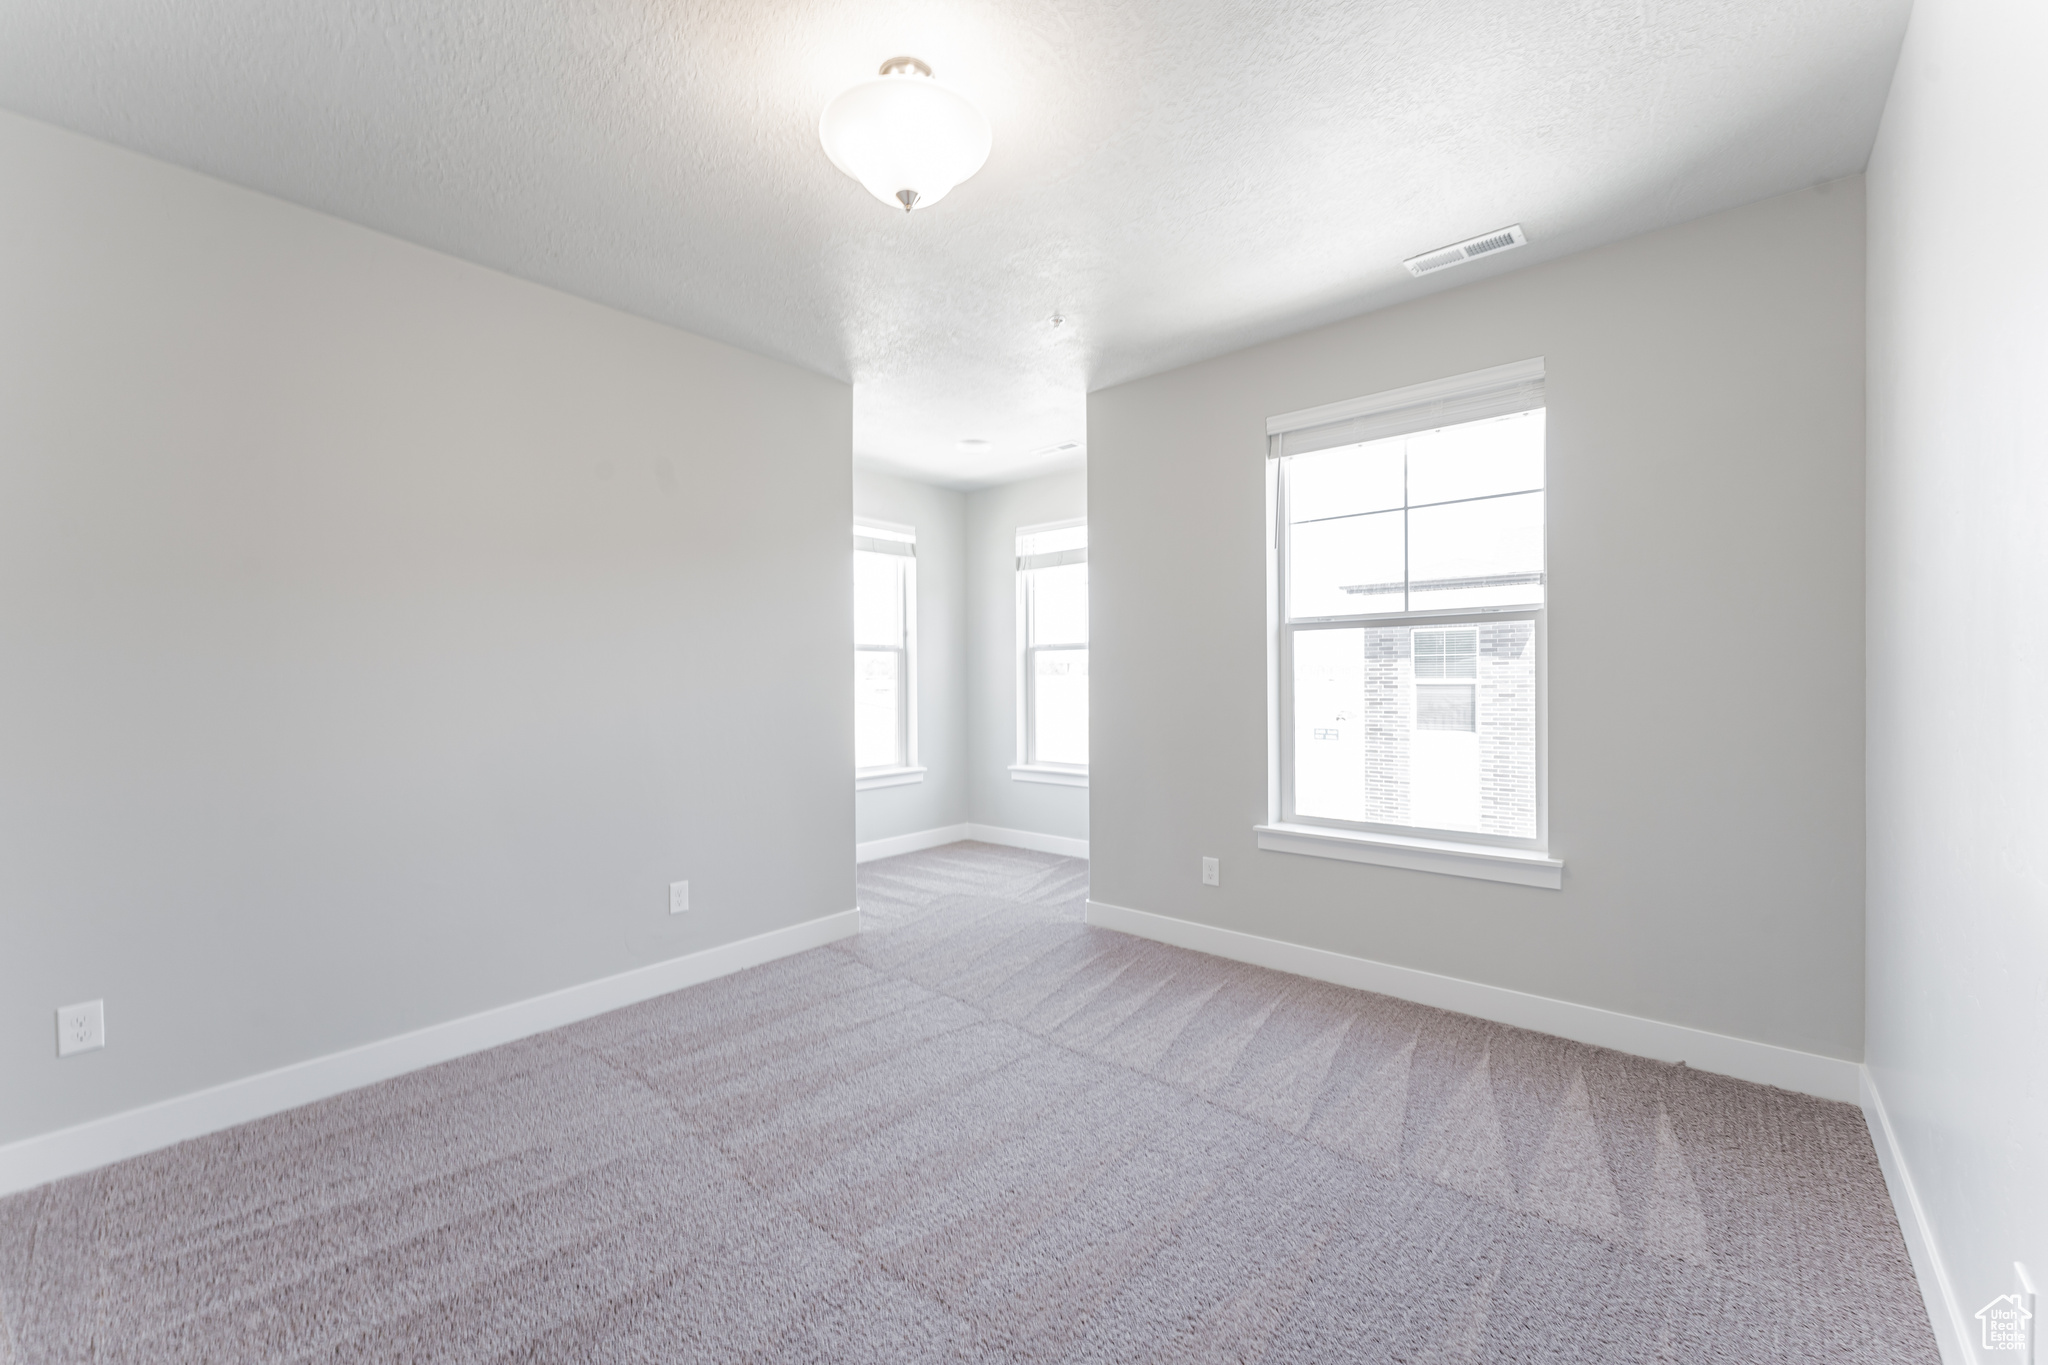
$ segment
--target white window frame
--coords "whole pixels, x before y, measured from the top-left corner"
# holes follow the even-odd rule
[[[853,528],[856,552],[885,545],[905,545],[901,575],[903,643],[899,650],[899,732],[903,740],[902,761],[855,770],[856,791],[920,783],[928,770],[918,763],[917,642],[916,527],[865,517],[856,519]],[[856,643],[856,652],[887,648]]]
[[[1410,731],[1421,731],[1420,719],[1422,688],[1434,686],[1465,686],[1472,693],[1473,731],[1476,731],[1483,708],[1483,693],[1479,685],[1478,666],[1481,656],[1478,646],[1478,624],[1453,621],[1438,623],[1433,621],[1414,624],[1410,629],[1411,664]],[[1469,630],[1474,640],[1474,675],[1470,678],[1450,678],[1426,679],[1422,676],[1414,645],[1414,634],[1425,630],[1447,634],[1454,630]]]
[[[1032,574],[1019,557],[1016,569],[1016,642],[1015,663],[1016,729],[1016,761],[1009,769],[1013,780],[1085,788],[1089,785],[1087,766],[1040,763],[1035,760],[1034,708],[1035,674],[1032,661],[1039,648],[1072,649],[1072,642],[1039,646],[1030,639]],[[1086,516],[1015,528],[1015,536],[1020,539],[1031,535],[1088,526]],[[1079,558],[1067,562],[1086,562],[1086,548],[1079,551]],[[1091,610],[1089,650],[1092,663],[1092,614]]]
[[[1560,890],[1564,865],[1549,846],[1547,620],[1551,592],[1546,573],[1544,604],[1509,608],[1374,612],[1290,620],[1287,611],[1287,528],[1285,458],[1289,433],[1328,432],[1316,449],[1362,440],[1480,420],[1494,407],[1531,393],[1539,396],[1527,406],[1547,406],[1543,361],[1539,358],[1268,419],[1267,514],[1268,813],[1266,822],[1254,828],[1261,849]],[[1536,835],[1524,838],[1299,816],[1293,804],[1292,637],[1303,630],[1479,624],[1531,620],[1534,630]]]

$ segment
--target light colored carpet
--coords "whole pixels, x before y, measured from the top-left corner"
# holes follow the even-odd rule
[[[1926,1362],[1938,1357],[1858,1111],[1091,929],[1080,922],[1086,863],[966,843],[864,867],[862,937],[0,1201],[0,1355],[14,1362],[625,1361]]]

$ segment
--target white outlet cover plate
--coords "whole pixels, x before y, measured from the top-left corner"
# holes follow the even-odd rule
[[[689,884],[686,880],[670,883],[670,894],[669,911],[672,915],[686,912],[689,908]]]
[[[59,1008],[57,1012],[58,1038],[58,1056],[62,1057],[105,1047],[104,1005],[101,999]]]
[[[1218,858],[1204,857],[1202,861],[1202,880],[1205,885],[1220,886],[1220,867]]]

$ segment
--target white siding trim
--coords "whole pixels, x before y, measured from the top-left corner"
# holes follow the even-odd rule
[[[857,934],[861,912],[852,909],[204,1089],[0,1147],[0,1195],[36,1186],[555,1028]]]
[[[1235,960],[1378,993],[1615,1050],[1848,1103],[1859,1100],[1861,1065],[1855,1061],[1819,1055],[1343,954],[1090,900],[1085,911],[1090,924]]]

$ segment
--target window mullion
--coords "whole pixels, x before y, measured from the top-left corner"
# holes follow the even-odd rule
[[[1277,804],[1282,820],[1294,819],[1294,775],[1295,753],[1293,710],[1293,623],[1289,598],[1292,536],[1289,503],[1291,464],[1282,459],[1275,476],[1275,545],[1276,607],[1279,620],[1277,683],[1280,693],[1277,702],[1279,717],[1277,729],[1280,747],[1277,766],[1280,789]]]
[[[908,562],[898,562],[896,573],[899,605],[898,658],[898,712],[897,759],[899,766],[908,767],[911,762],[911,703],[912,687],[909,643],[913,636],[912,614],[914,607],[910,592],[911,578]]]
[[[1025,613],[1024,630],[1025,642],[1021,686],[1025,739],[1025,763],[1030,764],[1037,762],[1036,713],[1036,603],[1037,577],[1034,571],[1027,571],[1023,604]]]
[[[1036,666],[1037,646],[1027,643],[1024,658],[1023,680],[1024,696],[1024,715],[1026,738],[1025,751],[1027,764],[1037,763],[1037,747]]]
[[[896,758],[898,766],[908,767],[909,763],[909,697],[910,693],[908,672],[909,660],[907,648],[899,646],[895,651],[897,662],[897,699],[898,717]]]
[[[1294,778],[1295,749],[1293,691],[1293,660],[1295,627],[1284,622],[1280,630],[1279,684],[1281,689],[1279,730],[1281,747],[1280,764],[1281,791],[1279,804],[1282,819],[1292,821],[1295,817]]]

